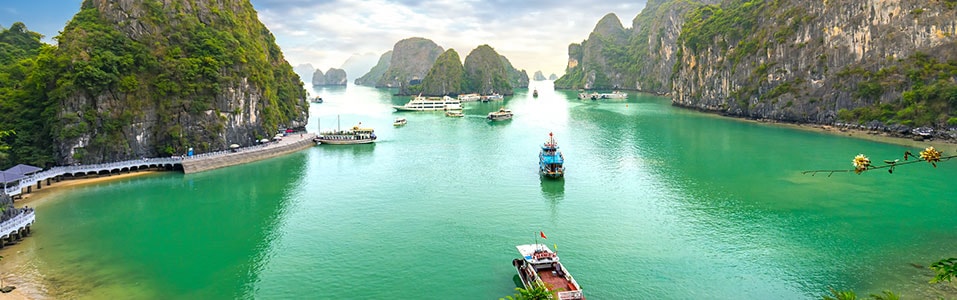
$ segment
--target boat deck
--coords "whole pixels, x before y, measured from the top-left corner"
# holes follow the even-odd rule
[[[541,280],[545,283],[547,288],[553,292],[566,291],[573,291],[578,289],[572,283],[563,276],[559,275],[557,271],[551,268],[546,269],[542,269],[538,270],[539,276]]]

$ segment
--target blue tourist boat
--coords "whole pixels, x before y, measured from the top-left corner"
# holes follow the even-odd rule
[[[564,159],[562,154],[553,136],[553,133],[549,133],[549,139],[541,146],[540,159],[540,171],[543,176],[551,178],[561,178],[564,174],[565,169],[563,165]]]

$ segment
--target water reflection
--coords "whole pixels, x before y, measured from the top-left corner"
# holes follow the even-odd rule
[[[555,179],[542,177],[540,181],[541,192],[544,199],[548,202],[552,216],[555,216],[557,212],[557,206],[565,198],[565,182],[564,178]]]
[[[354,157],[358,158],[367,157],[371,155],[374,151],[376,143],[370,143],[368,144],[340,145],[321,145],[317,146],[325,153],[328,153],[336,156],[347,155],[351,154]]]

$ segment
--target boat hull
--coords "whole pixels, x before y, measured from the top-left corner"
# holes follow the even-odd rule
[[[326,139],[317,139],[313,140],[318,144],[323,144],[342,145],[361,144],[365,144],[374,143],[375,139],[364,139],[348,140]]]

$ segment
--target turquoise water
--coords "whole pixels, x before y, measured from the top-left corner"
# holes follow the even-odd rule
[[[371,145],[321,145],[289,156],[196,174],[163,173],[72,188],[39,205],[35,233],[24,246],[34,283],[56,298],[231,299],[497,299],[514,293],[514,244],[534,243],[542,230],[590,299],[818,299],[831,287],[856,290],[860,296],[889,289],[913,299],[943,296],[947,289],[927,284],[933,272],[911,264],[927,265],[943,257],[957,256],[955,225],[957,167],[951,162],[899,167],[893,175],[882,172],[803,175],[802,170],[829,168],[850,169],[853,156],[863,152],[876,161],[900,157],[904,147],[731,120],[672,107],[666,98],[631,94],[626,101],[583,101],[574,98],[576,91],[553,91],[549,82],[532,82],[541,95],[534,99],[523,89],[503,103],[467,103],[464,118],[447,118],[440,112],[394,113],[389,105],[402,105],[409,97],[392,97],[388,91],[355,86],[314,90],[326,101],[311,107],[310,131],[361,124],[377,128],[378,142]],[[542,180],[537,174],[539,144],[553,131],[566,159],[567,176],[561,180]],[[484,115],[504,105],[517,114],[512,121],[489,123]],[[399,116],[408,118],[407,126],[395,128],[390,123]]]

